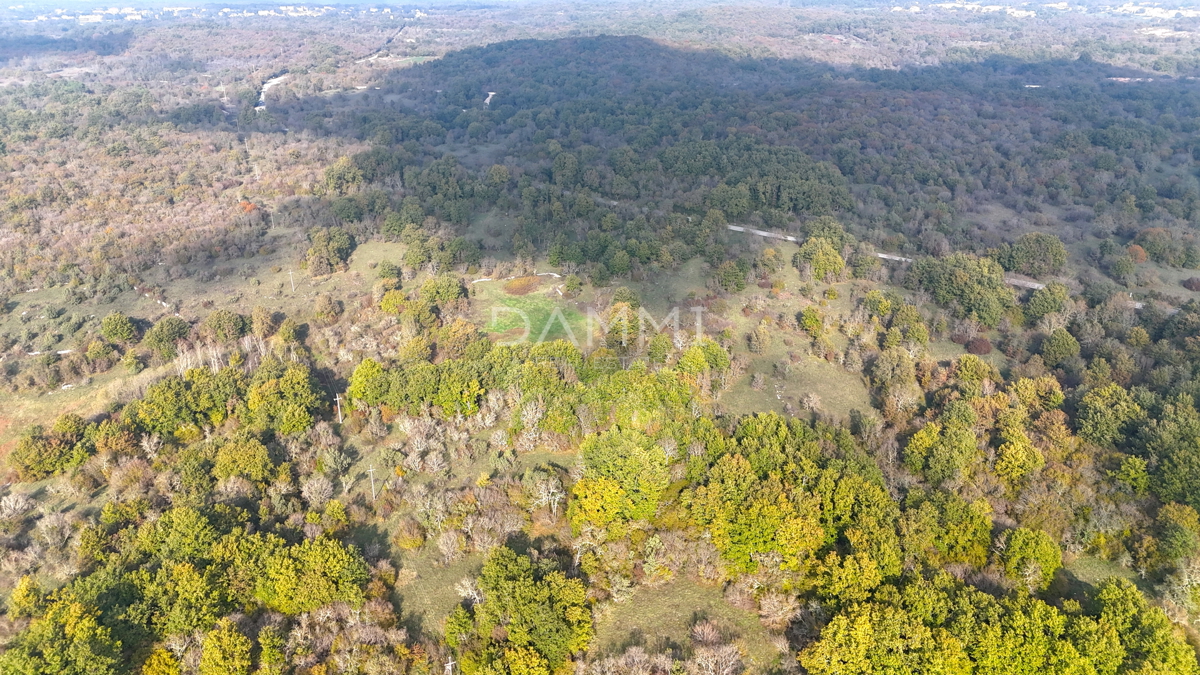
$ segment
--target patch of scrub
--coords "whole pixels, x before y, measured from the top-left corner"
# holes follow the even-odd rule
[[[742,650],[751,672],[762,672],[779,662],[780,653],[770,642],[770,637],[753,613],[738,609],[726,603],[719,587],[699,584],[688,580],[677,580],[658,588],[640,588],[627,601],[606,604],[597,614],[595,639],[591,651],[592,657],[618,654],[633,646],[641,646],[651,653],[673,649],[689,650],[691,626],[702,620],[713,620]]]

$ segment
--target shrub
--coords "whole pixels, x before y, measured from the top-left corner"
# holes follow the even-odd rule
[[[1080,346],[1076,338],[1063,328],[1056,328],[1042,344],[1041,352],[1046,365],[1053,367],[1070,358],[1077,356],[1080,352]]]
[[[425,543],[425,530],[418,522],[412,519],[406,519],[400,523],[396,533],[393,537],[393,543],[402,550],[410,551],[418,549]]]
[[[993,349],[991,342],[988,338],[980,336],[970,340],[966,346],[968,352],[977,355],[985,355],[991,353]]]
[[[205,338],[219,343],[226,344],[236,341],[248,332],[250,327],[250,322],[242,315],[227,309],[218,309],[210,313],[200,325],[200,332]]]
[[[380,302],[380,309],[385,312],[391,314],[399,314],[404,310],[406,303],[406,298],[403,292],[396,290],[389,290],[383,296]]]
[[[49,431],[40,426],[34,426],[20,438],[9,459],[9,463],[17,472],[21,481],[35,481],[49,477],[81,464],[92,454],[93,446],[84,440],[84,422],[77,415],[67,414],[60,417]]]
[[[1187,289],[1196,292],[1200,292],[1200,277],[1192,277],[1181,282],[1182,286]]]
[[[176,317],[166,317],[154,325],[145,335],[144,343],[160,357],[164,360],[168,360],[176,356],[176,343],[188,336],[191,330],[190,325],[185,321]]]
[[[136,328],[130,318],[119,312],[114,312],[103,318],[101,326],[101,334],[107,341],[118,343],[125,343],[135,341],[137,334]]]

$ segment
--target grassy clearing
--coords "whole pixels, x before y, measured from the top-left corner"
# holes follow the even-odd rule
[[[48,424],[62,414],[74,413],[86,418],[102,413],[115,402],[129,400],[138,395],[147,386],[175,369],[173,364],[145,370],[135,376],[128,375],[121,367],[117,366],[108,372],[93,376],[87,384],[75,384],[66,389],[57,388],[38,395],[29,393],[0,395],[0,461],[14,445],[17,440],[29,427],[38,424]]]
[[[356,248],[349,265],[351,272],[356,272],[368,277],[376,277],[378,272],[370,266],[386,261],[398,264],[407,248],[404,244],[393,242],[371,241],[361,245]]]
[[[440,563],[435,545],[428,544],[418,552],[402,556],[400,570],[414,570],[418,576],[396,591],[400,598],[402,622],[410,631],[436,635],[442,635],[445,619],[462,600],[454,587],[461,579],[476,576],[483,564],[483,556],[472,555],[448,565]]]
[[[638,282],[626,281],[614,282],[614,286],[626,286],[638,292],[645,307],[657,317],[668,312],[692,295],[702,297],[708,293],[705,284],[707,273],[707,264],[699,259],[692,259],[673,271],[656,274],[653,278]],[[681,311],[680,317],[681,327],[686,329],[693,326],[694,316]]]
[[[1067,560],[1063,568],[1057,573],[1051,589],[1052,593],[1084,602],[1100,582],[1113,577],[1127,579],[1131,581],[1150,597],[1156,595],[1153,585],[1130,569],[1121,566],[1114,562],[1097,557],[1084,555]]]
[[[557,298],[556,286],[521,296],[509,295],[502,290],[503,281],[476,283],[477,320],[488,333],[507,335],[517,340],[528,331],[527,338],[532,341],[563,339],[573,339],[580,344],[587,343],[587,325],[586,314],[580,310],[578,302]]]
[[[1137,582],[1141,580],[1134,571],[1121,566],[1114,562],[1092,556],[1079,556],[1065,564],[1065,569],[1078,580],[1090,586],[1094,586],[1105,579],[1112,577],[1126,578]]]
[[[789,402],[799,410],[799,402],[809,393],[815,393],[821,400],[820,410],[847,419],[851,410],[870,411],[870,393],[862,376],[813,356],[805,356],[797,363],[793,363],[790,372],[784,377],[773,376],[773,363],[786,358],[785,350],[781,349],[764,354],[764,358],[752,360],[746,375],[720,399],[727,412],[740,415],[770,410],[782,413],[784,403]],[[750,388],[750,377],[757,371],[767,375],[766,385],[760,392]]]
[[[1200,271],[1193,269],[1183,269],[1166,267],[1155,263],[1147,263],[1138,266],[1138,274],[1146,280],[1147,285],[1138,287],[1132,290],[1139,291],[1155,291],[1187,301],[1194,299],[1200,300],[1200,292],[1190,291],[1182,286],[1181,282],[1187,279],[1200,276]]]
[[[592,657],[617,654],[632,646],[642,646],[650,652],[689,648],[690,630],[693,624],[704,619],[714,620],[743,651],[752,672],[762,672],[779,663],[780,654],[771,644],[767,633],[753,613],[732,607],[725,602],[719,587],[702,585],[686,580],[678,580],[658,588],[643,588],[636,591],[632,598],[622,603],[608,603],[597,611],[596,636],[591,652]]]

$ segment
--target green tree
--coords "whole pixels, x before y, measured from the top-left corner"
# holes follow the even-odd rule
[[[65,599],[51,605],[44,616],[33,621],[29,628],[18,635],[0,657],[0,675],[116,675],[125,671],[120,642],[113,639],[110,630],[99,622],[95,611],[78,602]]]
[[[182,675],[182,666],[172,653],[165,649],[156,649],[148,656],[141,669],[141,675]]]
[[[110,342],[125,344],[135,341],[137,336],[137,331],[132,319],[119,312],[113,312],[106,316],[101,322],[101,335]]]
[[[578,159],[575,155],[565,152],[560,152],[553,160],[552,172],[554,181],[557,186],[564,188],[571,188],[576,184],[579,170],[579,164]]]
[[[231,619],[222,619],[215,628],[204,636],[199,667],[199,675],[249,675],[251,666],[251,641],[239,631]]]
[[[1162,610],[1149,604],[1144,596],[1130,580],[1122,578],[1110,578],[1100,583],[1095,595],[1095,601],[1100,610],[1098,620],[1110,627],[1119,638],[1125,655],[1120,673],[1156,673],[1164,675],[1194,675],[1200,671],[1194,651],[1187,643],[1180,629],[1173,625]]]
[[[24,481],[41,480],[80,465],[94,452],[94,445],[83,437],[83,430],[76,425],[83,421],[76,415],[69,414],[61,417],[49,432],[36,424],[20,437],[8,460],[9,465],[16,469],[19,478]]]
[[[748,187],[745,183],[734,186],[727,185],[723,182],[712,189],[705,197],[705,205],[710,209],[716,209],[720,210],[734,220],[739,219],[749,211],[751,206],[751,195]]]
[[[1079,355],[1080,351],[1080,345],[1074,336],[1064,328],[1056,328],[1043,342],[1041,346],[1041,354],[1046,365],[1053,367],[1061,364],[1069,359]]]
[[[287,435],[308,429],[313,423],[312,415],[321,405],[321,397],[311,371],[307,366],[299,363],[284,364],[277,360],[271,359],[263,363],[255,373],[249,385],[246,397],[244,421],[258,429],[269,429],[281,435]]]
[[[466,296],[466,290],[460,278],[449,275],[440,275],[429,279],[424,282],[418,292],[419,298],[428,304],[442,307]]]
[[[218,538],[218,533],[205,515],[195,508],[185,507],[176,507],[166,511],[155,521],[143,525],[139,533],[139,542],[143,550],[165,562],[206,562],[212,554],[212,549]]]
[[[148,347],[164,361],[169,360],[175,357],[177,348],[177,343],[188,336],[191,331],[191,326],[185,321],[177,317],[165,317],[157,322],[144,336],[143,343]]]
[[[806,221],[803,226],[803,232],[807,238],[821,238],[829,242],[835,249],[840,250],[847,244],[853,242],[853,238],[845,232],[843,225],[831,216],[823,215]]]
[[[740,454],[728,454],[719,458],[709,473],[707,484],[696,489],[691,499],[692,517],[709,532],[713,542],[733,572],[754,572],[758,566],[756,558],[763,554],[778,554],[787,568],[797,568],[808,560],[825,542],[826,534],[821,524],[819,509],[813,501],[796,494],[791,500],[779,480],[760,481],[751,462]],[[755,449],[747,444],[746,450],[767,470],[766,463],[783,449],[773,442],[766,442]],[[792,435],[774,424],[779,418],[761,415],[751,423],[761,428],[775,427],[782,434]]]
[[[929,627],[900,608],[873,603],[864,603],[839,614],[822,630],[820,639],[799,654],[800,662],[811,675],[867,675],[877,673],[937,673],[941,675],[971,675],[973,667],[963,642],[944,629]]]
[[[351,377],[347,391],[347,398],[353,403],[361,402],[368,407],[377,405],[382,402],[388,393],[389,381],[387,374],[378,362],[370,358],[365,358],[356,367]]]
[[[916,261],[912,266],[908,277],[912,283],[930,292],[938,303],[952,307],[957,315],[963,317],[971,317],[992,328],[998,324],[1006,311],[1015,304],[1012,290],[1005,284],[1003,270],[999,265],[989,258],[978,258],[966,253],[956,253],[940,258],[923,258]]]
[[[866,600],[883,580],[883,575],[877,563],[869,555],[859,553],[843,556],[831,550],[818,567],[817,590],[820,597],[844,606]]]
[[[40,614],[44,604],[44,593],[34,577],[30,575],[24,575],[18,581],[7,600],[7,613],[10,618],[16,618],[31,617]]]
[[[357,189],[362,183],[364,178],[362,172],[350,157],[344,156],[325,169],[323,186],[325,193],[334,196],[341,196]]]
[[[274,475],[274,466],[267,448],[256,439],[248,438],[225,443],[217,452],[212,474],[221,481],[236,475],[255,483],[264,484]]]
[[[721,289],[727,292],[739,292],[745,289],[746,285],[746,271],[735,261],[727,260],[718,266],[715,273],[715,278],[717,283]]]
[[[1157,460],[1153,475],[1152,488],[1164,501],[1176,501],[1195,507],[1200,506],[1200,416],[1190,395],[1182,394],[1167,400],[1158,419],[1152,420],[1143,428],[1141,436],[1146,455]]]
[[[576,497],[585,503],[596,500],[588,493],[594,491],[613,496],[604,499],[604,503],[611,502],[615,507],[616,517],[623,521],[648,519],[656,512],[659,498],[670,481],[665,454],[643,433],[635,429],[615,427],[607,431],[587,437],[581,446],[585,469],[584,475],[573,490]],[[569,513],[572,520],[578,528],[587,522],[588,513],[577,508]]]
[[[806,264],[810,267],[813,279],[829,281],[841,273],[845,266],[845,262],[838,251],[829,240],[823,237],[812,237],[805,242],[793,256],[793,265],[798,268]]]
[[[1036,322],[1046,315],[1062,311],[1069,300],[1070,296],[1069,289],[1063,284],[1056,282],[1051,282],[1043,288],[1035,290],[1025,307],[1025,316],[1032,322]]]
[[[251,332],[256,336],[260,338],[265,339],[271,336],[277,328],[277,323],[275,315],[272,311],[260,305],[255,307],[252,312],[250,323]]]
[[[1159,551],[1168,561],[1177,562],[1194,555],[1200,550],[1200,517],[1194,508],[1183,504],[1172,503],[1161,506],[1156,518],[1155,525],[1158,535]]]
[[[1128,456],[1123,459],[1115,475],[1116,480],[1137,496],[1144,496],[1149,489],[1150,481],[1147,461],[1137,456]]]
[[[220,309],[213,311],[204,319],[199,328],[200,334],[206,338],[222,344],[229,344],[237,340],[249,332],[250,324],[246,317],[230,310]]]
[[[255,671],[256,675],[281,675],[286,671],[287,663],[287,655],[286,651],[287,641],[286,636],[281,629],[275,626],[265,626],[259,632],[257,638],[259,646],[259,654],[258,658],[259,668]]]
[[[1036,277],[1061,271],[1067,259],[1067,249],[1055,235],[1037,232],[1031,232],[1021,236],[1013,243],[1002,248],[997,257],[998,262],[1007,270]]]
[[[568,578],[560,571],[543,565],[537,570],[528,557],[517,554],[507,547],[494,548],[485,562],[477,583],[484,599],[469,611],[460,608],[448,619],[445,631],[448,645],[489,668],[501,668],[490,672],[531,673],[559,672],[573,655],[587,650],[593,635],[592,619],[583,582]]]
[[[1018,528],[1009,532],[1000,556],[1006,574],[1011,578],[1023,584],[1031,591],[1045,590],[1053,579],[1055,573],[1062,565],[1062,556],[1058,546],[1045,531]]]
[[[391,314],[399,314],[405,310],[407,299],[405,295],[402,291],[393,289],[384,293],[380,301],[380,309],[385,312]]]
[[[201,570],[189,562],[164,565],[152,573],[145,569],[137,570],[130,577],[143,598],[134,607],[134,613],[144,616],[156,633],[162,637],[183,635],[209,630],[227,608],[224,590],[215,569]]]
[[[911,437],[904,451],[904,460],[911,470],[923,472],[927,479],[935,484],[939,484],[956,476],[969,466],[977,453],[977,438],[971,427],[972,423],[962,423],[951,418],[946,420],[946,425],[935,422],[927,424]],[[969,406],[962,405],[969,412]]]
[[[333,602],[345,602],[357,608],[365,601],[363,587],[368,579],[367,565],[357,550],[326,536],[304,541],[298,545],[277,550],[264,562],[264,573],[257,583],[255,594],[265,606],[285,614],[297,614],[309,611]]]
[[[1136,403],[1126,390],[1114,383],[1091,390],[1084,395],[1079,404],[1076,419],[1080,436],[1085,440],[1104,447],[1113,447],[1123,442],[1130,423],[1144,418],[1145,414],[1141,407]]]
[[[107,361],[114,356],[114,349],[109,343],[103,340],[94,340],[89,343],[85,354],[88,360],[94,362]]]
[[[614,289],[611,301],[613,305],[620,303],[625,303],[634,311],[638,310],[642,305],[640,295],[635,291],[626,287],[622,286]]]
[[[306,251],[305,260],[310,276],[323,276],[331,273],[341,265],[347,261],[355,246],[355,240],[347,231],[340,227],[315,228],[309,232],[310,248]]]

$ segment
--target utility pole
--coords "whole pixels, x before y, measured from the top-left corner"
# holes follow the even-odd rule
[[[444,675],[453,675],[453,669],[456,663],[452,658],[445,664],[445,668]]]
[[[343,422],[342,411],[340,405],[340,394],[335,395],[335,400],[337,405],[337,409],[339,421],[339,425]]]
[[[291,287],[293,294],[295,291],[295,287],[293,275],[293,271],[289,269],[289,279],[291,282]]]
[[[372,463],[369,468],[368,472],[371,481],[372,497],[373,503],[376,499],[376,491],[374,477],[375,469]]]

